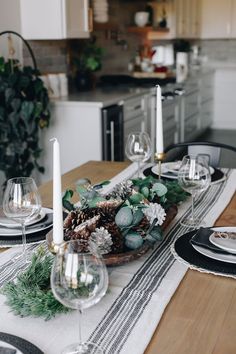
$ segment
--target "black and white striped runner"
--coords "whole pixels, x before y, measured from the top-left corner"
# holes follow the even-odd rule
[[[187,231],[187,228],[180,225],[177,221],[166,236],[163,242],[154,250],[150,256],[140,268],[118,297],[92,334],[89,339],[104,348],[106,353],[113,354],[121,353],[126,341],[148,305],[153,295],[157,290],[169,270],[176,261],[170,251],[170,246],[174,240]],[[223,189],[224,190],[226,182],[214,185],[210,188],[196,200],[195,207],[196,216],[201,217],[207,214],[209,210],[220,200]],[[190,208],[180,218],[184,218],[192,213]],[[230,172],[227,172],[227,177],[229,177]]]
[[[186,266],[181,264],[175,260],[170,250],[170,246],[175,239],[187,232],[187,228],[180,226],[179,221],[191,213],[191,209],[188,203],[183,203],[180,207],[176,218],[172,223],[164,239],[148,256],[140,258],[135,267],[124,266],[119,275],[121,280],[126,271],[129,273],[129,281],[117,282],[111,271],[112,286],[110,288],[111,294],[108,294],[109,302],[105,297],[102,301],[108,301],[106,311],[100,313],[99,304],[93,308],[91,313],[95,321],[93,330],[90,326],[84,335],[105,349],[105,354],[139,354],[143,353],[159,321],[164,309],[187,270]],[[195,208],[196,216],[200,217],[204,216],[208,222],[213,223],[225,208],[234,193],[235,188],[236,172],[225,170],[228,178],[223,183],[212,185],[206,193],[199,196],[195,203]],[[11,255],[10,250],[1,255],[0,272],[0,285],[14,278],[23,268],[22,262],[17,262],[13,263],[7,258],[7,254]],[[130,167],[112,180],[112,185],[121,182],[123,179],[131,177],[132,167]],[[60,347],[63,347],[63,337],[58,333],[57,341],[61,340]],[[64,325],[69,325],[71,316],[67,315]],[[32,249],[30,252],[36,249],[39,245],[31,245]],[[117,295],[117,289],[121,289],[119,295]],[[50,327],[52,332],[54,327],[52,322],[52,328]],[[50,353],[55,353],[52,349]],[[38,329],[40,333],[41,327]]]

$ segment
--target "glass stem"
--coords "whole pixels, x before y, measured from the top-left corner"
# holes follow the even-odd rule
[[[25,226],[25,222],[22,222],[21,227],[22,225],[22,245],[23,249],[22,250],[22,254],[26,261],[26,241]]]
[[[81,323],[82,315],[82,311],[83,310],[79,309],[79,325],[78,323],[79,327],[79,344],[82,344],[82,328]]]
[[[191,207],[192,211],[191,217],[193,221],[195,219],[195,215],[193,214],[195,214],[194,205],[194,194],[192,194],[192,200],[191,198],[192,203]]]

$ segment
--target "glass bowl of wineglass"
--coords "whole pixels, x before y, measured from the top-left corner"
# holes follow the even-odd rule
[[[23,257],[26,263],[29,263],[27,256],[26,242],[25,225],[26,222],[36,217],[40,213],[41,209],[41,199],[35,182],[33,178],[29,177],[17,177],[8,180],[7,183],[3,198],[3,211],[6,216],[21,225],[22,231],[22,246],[23,244],[22,252],[20,256]]]
[[[209,186],[211,181],[211,177],[208,163],[207,158],[203,155],[197,155],[195,156],[191,155],[187,155],[183,157],[182,162],[180,168],[178,172],[178,182],[181,187],[186,191],[190,193],[192,198],[191,209],[191,213],[190,217],[183,219],[181,222],[182,225],[187,227],[194,228],[198,227],[201,223],[202,226],[203,224],[201,220],[195,216],[194,201],[195,197],[199,194],[206,190]]]
[[[144,132],[135,132],[129,134],[127,140],[125,148],[125,151],[127,158],[133,162],[137,162],[138,170],[138,177],[140,178],[141,174],[140,165],[141,162],[144,162],[148,160],[151,156],[152,151],[151,146],[151,141],[149,136],[148,133]]]
[[[87,252],[87,247],[84,240],[72,240],[64,243],[61,247],[55,258],[51,274],[51,287],[55,298],[65,306],[79,311],[80,317],[83,310],[97,304],[106,293],[108,286],[108,275],[107,270],[102,258],[97,251],[96,245],[94,244],[89,248],[89,252]],[[79,319],[79,329],[78,342],[70,345],[61,352],[64,354],[70,354],[68,353],[80,354],[95,353],[100,354],[104,353],[103,349],[96,345],[95,343],[82,341],[80,318]]]

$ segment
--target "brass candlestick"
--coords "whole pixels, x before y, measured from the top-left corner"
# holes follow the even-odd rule
[[[59,254],[63,254],[64,252],[65,241],[60,244],[55,244],[53,240],[53,231],[51,230],[46,236],[46,241],[48,248],[49,252],[53,254],[54,255]]]
[[[163,160],[164,162],[165,157],[165,153],[155,153],[154,158],[156,162],[157,160],[158,166],[158,179],[161,180],[161,167]]]

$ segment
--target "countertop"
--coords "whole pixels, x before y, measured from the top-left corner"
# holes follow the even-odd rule
[[[80,106],[92,106],[100,108],[119,103],[124,100],[135,96],[141,94],[149,93],[151,88],[131,88],[127,87],[127,88],[112,88],[107,89],[97,88],[95,90],[86,92],[78,92],[70,94],[68,96],[50,100],[53,104],[60,105],[74,104]]]
[[[126,99],[132,98],[140,94],[148,94],[155,89],[155,85],[152,85],[136,87],[128,86],[118,86],[103,88],[98,87],[94,90],[85,92],[77,92],[71,93],[67,96],[54,99],[50,99],[53,105],[62,106],[68,105],[72,106],[75,105],[81,107],[94,107],[100,108],[119,103]],[[162,87],[162,90],[169,90],[169,87],[173,88],[173,86],[179,87],[188,85],[192,79],[196,79],[205,74],[214,70],[208,67],[202,68],[197,67],[195,68],[191,68],[187,80],[183,83],[178,84],[178,83],[173,84],[173,83],[168,84]]]

